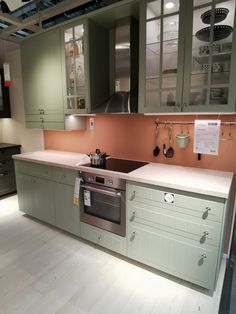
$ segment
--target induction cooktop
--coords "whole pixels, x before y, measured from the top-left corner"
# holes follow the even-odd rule
[[[89,164],[83,165],[86,166],[91,167],[95,169],[97,168],[100,169],[104,169],[119,172],[128,173],[137,169],[147,164],[146,162],[137,161],[131,160],[122,159],[112,158],[108,158],[106,161],[105,165],[103,167],[99,166],[96,166],[96,167]]]

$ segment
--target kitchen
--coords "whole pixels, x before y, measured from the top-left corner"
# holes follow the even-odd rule
[[[235,108],[231,113],[226,115],[224,110],[211,115],[200,115],[198,110],[194,109],[192,115],[181,114],[175,115],[168,113],[168,115],[163,115],[165,111],[160,115],[157,113],[153,115],[131,114],[133,115],[99,115],[86,117],[86,129],[79,131],[60,131],[48,130],[42,131],[25,128],[24,106],[23,93],[21,86],[22,77],[20,59],[20,53],[19,49],[14,49],[15,44],[11,44],[7,49],[5,43],[6,60],[11,65],[11,73],[12,85],[10,89],[11,97],[11,101],[12,119],[2,119],[1,126],[2,142],[21,144],[23,152],[37,151],[46,149],[51,150],[81,153],[93,152],[97,147],[112,157],[145,161],[170,165],[178,165],[188,167],[194,167],[197,171],[201,172],[200,168],[235,172],[235,126],[223,125],[221,130],[220,139],[220,148],[218,156],[213,156],[202,154],[201,160],[198,160],[198,155],[193,152],[193,139],[194,125],[187,122],[192,122],[196,119],[206,119],[226,121],[235,121]],[[162,149],[157,157],[153,157],[153,150],[156,144],[155,141],[156,123],[157,119],[161,122],[169,121],[173,122],[172,133],[172,145],[175,152],[173,158],[168,158],[162,154]],[[187,148],[182,149],[177,147],[174,137],[176,133],[188,133],[190,141]],[[169,125],[159,124],[159,140],[158,145],[161,149],[164,143],[168,146],[168,135]],[[182,281],[183,286],[172,287],[181,299],[180,291],[184,288],[184,282]],[[168,174],[169,185],[172,180],[175,184],[180,183],[176,177],[172,177]],[[202,302],[207,302],[208,298],[205,294],[200,294],[194,298],[200,297]],[[160,299],[159,308],[164,304],[165,295],[163,290],[163,299]],[[156,296],[151,294],[149,289],[149,297],[154,301]],[[94,122],[94,129],[90,130],[91,121]],[[163,109],[173,110],[172,106],[167,106]],[[43,306],[47,313],[46,300]],[[172,313],[177,313],[176,309],[172,308]],[[137,298],[135,298],[132,303],[133,307]],[[174,124],[174,122],[185,122],[180,124]],[[193,302],[193,306],[197,306],[197,302]],[[101,259],[108,257],[100,255]],[[57,237],[62,238],[60,232]],[[158,279],[163,281],[164,276]],[[42,299],[37,295],[39,299],[43,304]],[[47,298],[53,298],[52,294]],[[133,314],[137,311],[133,308]],[[39,305],[41,302],[34,301]],[[163,177],[160,179],[156,179],[164,181]],[[197,285],[195,288],[194,292],[196,293]],[[143,291],[145,297],[147,292]],[[169,170],[169,174],[174,172]],[[33,291],[37,294],[37,289]],[[182,293],[187,293],[185,289]],[[63,239],[65,242],[70,240]],[[171,295],[174,298],[176,294]],[[130,285],[134,284],[133,280]],[[174,280],[174,276],[170,278]]]

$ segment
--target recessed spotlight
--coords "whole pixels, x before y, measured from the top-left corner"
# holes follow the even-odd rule
[[[174,2],[170,1],[166,3],[165,6],[166,9],[172,9],[174,6]]]

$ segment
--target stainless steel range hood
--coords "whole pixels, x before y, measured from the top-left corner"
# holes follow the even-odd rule
[[[127,17],[116,22],[114,33],[114,42],[110,56],[113,56],[110,65],[110,77],[112,77],[111,82],[110,95],[105,102],[94,108],[93,113],[134,113],[138,111],[138,22],[131,17]]]

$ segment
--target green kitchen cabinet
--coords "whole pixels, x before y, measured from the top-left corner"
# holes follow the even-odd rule
[[[23,212],[29,215],[34,216],[33,195],[32,181],[32,177],[28,175],[21,173],[16,173],[16,181],[18,197],[19,209]]]
[[[61,56],[60,28],[56,28],[24,40],[21,44],[21,57],[22,67],[23,87],[26,122],[27,127],[46,128],[47,123],[55,123],[55,130],[59,125],[59,129],[61,129],[60,123],[64,124],[63,106],[62,83]]]
[[[227,203],[225,199],[211,196],[203,195],[134,182],[127,182],[127,253],[128,257],[201,286],[210,290],[214,291],[216,285],[223,252],[225,233],[225,227],[227,212]]]
[[[19,203],[19,207],[21,211],[45,222],[49,223],[73,234],[79,234],[79,207],[73,204],[74,187],[75,179],[77,175],[77,171],[28,162],[15,160],[15,164],[17,188]]]
[[[77,171],[65,169],[55,168],[54,166],[53,173],[53,191],[55,210],[55,225],[60,228],[73,234],[79,234],[79,207],[73,204],[74,188],[75,180],[77,175]]]
[[[145,113],[218,112],[235,112],[235,106],[236,94],[233,86],[236,66],[236,62],[231,56],[235,54],[236,48],[235,32],[232,32],[235,22],[234,16],[235,10],[235,1],[184,0],[173,1],[173,6],[169,7],[163,0],[149,0],[141,1],[140,18],[140,59],[139,111]],[[220,13],[223,7],[224,13]]]
[[[89,114],[93,109],[97,105],[106,100],[109,94],[109,46],[108,42],[109,36],[109,32],[101,26],[88,19],[79,19],[78,21],[65,25],[62,29],[62,44],[61,48],[62,52],[62,67],[64,99],[64,112],[67,114]]]
[[[54,225],[55,223],[55,214],[53,196],[53,183],[49,180],[42,178],[32,177],[32,192],[33,200],[32,198],[33,206],[33,215],[37,218],[43,221]]]

